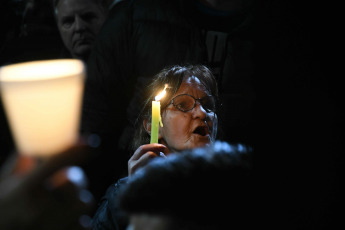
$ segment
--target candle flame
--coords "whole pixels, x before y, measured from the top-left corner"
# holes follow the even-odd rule
[[[164,90],[155,97],[155,100],[158,101],[162,99],[166,93],[166,91],[165,91],[168,86],[168,84],[165,84],[165,86]]]

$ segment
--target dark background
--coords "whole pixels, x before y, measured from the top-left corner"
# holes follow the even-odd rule
[[[343,216],[343,200],[341,186],[343,181],[340,175],[343,167],[344,119],[342,110],[344,92],[341,73],[336,67],[341,66],[339,53],[339,25],[336,11],[338,7],[325,2],[261,1],[256,1],[256,7],[255,55],[254,53],[255,72],[254,77],[256,96],[255,106],[253,112],[254,121],[251,128],[254,132],[255,166],[257,181],[257,191],[252,191],[262,203],[263,212],[267,212],[267,217],[262,219],[278,228],[303,229],[330,229],[338,224]],[[3,32],[1,36],[1,66],[5,63],[9,54],[25,53],[29,59],[35,47],[51,47],[52,41],[58,49],[53,49],[40,57],[46,58],[60,53],[61,40],[53,40],[55,31],[35,36],[32,43],[27,39],[13,42],[12,46],[13,52],[3,51],[9,48],[4,46],[5,37],[18,35],[17,26],[21,21],[16,12],[6,10],[11,5],[10,1],[3,1],[1,7],[1,28]],[[13,150],[13,144],[2,108],[0,112],[0,165]],[[47,23],[54,23],[48,19]]]
[[[272,222],[284,228],[319,229],[330,229],[341,224],[343,200],[341,189],[342,180],[340,176],[343,167],[344,119],[342,110],[343,104],[343,85],[337,66],[339,62],[337,53],[340,47],[336,6],[322,2],[301,1],[297,3],[280,1],[262,1],[258,7],[256,46],[255,58],[257,65],[256,77],[257,99],[255,110],[256,150],[256,164],[258,171],[258,188],[265,188],[261,194],[263,199],[270,198],[270,202],[262,204],[272,211]]]

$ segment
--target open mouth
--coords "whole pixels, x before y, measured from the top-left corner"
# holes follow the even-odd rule
[[[205,136],[209,134],[209,132],[207,126],[199,126],[192,132],[195,134],[202,135],[200,136]]]
[[[74,43],[77,45],[90,45],[90,41],[83,39],[81,39],[77,41]]]
[[[74,40],[74,45],[89,45],[93,43],[94,41],[95,40],[90,37],[86,36],[87,37],[81,37],[77,39]]]

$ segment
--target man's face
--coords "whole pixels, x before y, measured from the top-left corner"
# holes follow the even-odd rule
[[[56,7],[57,19],[57,23],[60,34],[64,43],[66,47],[74,58],[78,58],[83,59],[88,56],[90,52],[97,35],[101,28],[106,17],[105,13],[102,8],[91,0],[60,0]]]

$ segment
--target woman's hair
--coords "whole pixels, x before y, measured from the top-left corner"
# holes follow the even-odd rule
[[[146,89],[143,97],[147,99],[143,103],[141,111],[135,123],[135,131],[134,136],[131,147],[132,147],[132,150],[136,150],[140,145],[146,144],[150,142],[150,135],[146,131],[143,125],[143,122],[145,119],[149,121],[151,120],[152,101],[155,100],[155,96],[161,92],[164,88],[167,83],[168,85],[165,96],[160,100],[161,104],[161,110],[164,110],[171,100],[173,95],[177,92],[180,87],[183,80],[186,77],[194,76],[198,78],[209,94],[215,97],[217,102],[218,96],[218,91],[216,79],[211,71],[207,66],[203,65],[188,65],[184,66],[177,65],[165,68],[156,75]]]

